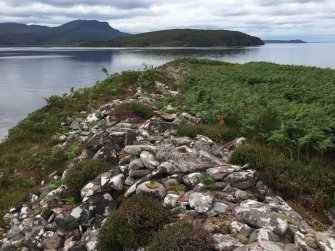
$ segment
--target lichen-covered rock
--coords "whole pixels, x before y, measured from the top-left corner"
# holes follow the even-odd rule
[[[164,199],[163,203],[166,207],[175,208],[177,205],[178,200],[180,197],[179,195],[173,194],[167,194]]]
[[[260,241],[279,241],[279,237],[274,234],[270,229],[262,228],[260,228],[251,233],[251,234],[249,238],[249,243],[257,242]]]
[[[205,213],[209,216],[215,216],[225,213],[229,207],[229,206],[222,202],[214,202],[212,206],[208,212]]]
[[[153,196],[161,198],[164,198],[166,194],[166,191],[165,186],[157,182],[152,181],[148,181],[139,185],[136,190],[136,194],[144,194]]]
[[[239,166],[234,166],[226,164],[227,165],[224,165],[207,169],[206,171],[209,176],[216,180],[221,180],[230,174],[234,172],[240,171],[241,169],[241,167]]]
[[[321,250],[326,251],[331,251],[335,250],[335,233],[327,232],[319,232],[315,234],[315,238]]]
[[[160,164],[156,159],[154,155],[150,152],[146,151],[144,151],[140,153],[140,157],[145,167],[152,170],[157,168]]]
[[[235,251],[298,251],[297,247],[296,247],[293,245],[285,244],[277,242],[267,241],[260,241],[248,245],[242,246],[234,250]]]
[[[184,184],[192,188],[196,185],[201,182],[202,174],[197,172],[195,173],[193,173],[183,176],[183,180]]]
[[[249,236],[253,230],[253,229],[248,226],[248,225],[237,221],[233,221],[229,226],[231,234],[235,236],[239,234],[246,236]]]
[[[204,213],[208,212],[212,205],[213,198],[211,195],[197,192],[194,192],[189,195],[189,203],[190,207],[195,209],[198,213]]]
[[[240,206],[235,208],[236,219],[241,222],[245,223],[252,227],[257,228],[266,228],[272,230],[276,235],[283,236],[286,232],[288,228],[288,224],[286,220],[279,217],[273,213],[268,205],[256,201],[250,200],[246,200],[241,203]]]
[[[243,190],[248,188],[255,184],[256,180],[256,171],[254,170],[247,170],[245,171],[240,171],[229,174],[226,178],[223,179],[223,181],[231,184],[231,186],[236,187]]]
[[[239,247],[243,246],[243,244],[238,240],[228,235],[218,234],[214,234],[213,236],[214,240],[214,244],[215,250],[220,251],[231,251],[235,250]]]

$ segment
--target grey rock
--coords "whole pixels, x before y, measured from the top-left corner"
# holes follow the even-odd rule
[[[231,184],[231,186],[236,187],[243,190],[244,189],[248,188],[255,184],[256,180],[256,171],[254,170],[248,170],[244,171],[241,171],[232,173],[225,178],[224,179],[223,181]]]
[[[318,232],[315,234],[315,238],[319,246],[322,251],[331,251],[335,250],[335,233],[333,232]]]
[[[144,165],[141,159],[142,158],[138,158],[133,160],[129,163],[129,169],[133,169],[135,170],[144,168]]]
[[[248,225],[237,221],[233,221],[229,226],[230,230],[230,233],[235,236],[241,234],[245,236],[249,236],[253,230],[253,229],[248,226]]]
[[[151,171],[147,169],[141,169],[137,170],[130,170],[129,175],[130,177],[135,178],[140,178],[145,176],[151,173]]]
[[[44,248],[44,250],[57,250],[63,246],[64,240],[62,237],[55,233],[51,236],[43,240],[42,245]]]
[[[141,152],[140,157],[145,167],[152,170],[157,168],[160,164],[156,159],[154,155],[150,152],[146,151],[142,151],[144,152]]]
[[[211,216],[215,216],[225,213],[229,207],[229,206],[222,202],[214,202],[211,209],[207,212],[206,211],[206,215]]]
[[[175,208],[177,205],[178,200],[180,197],[179,195],[173,194],[167,194],[165,197],[163,202],[164,206],[172,208]]]
[[[206,171],[209,176],[216,180],[221,180],[230,174],[234,172],[240,171],[241,169],[241,167],[239,166],[234,166],[226,164],[224,165],[212,168],[207,169]]]
[[[90,218],[94,217],[97,215],[101,215],[106,216],[110,215],[112,211],[116,209],[117,205],[116,202],[109,193],[104,193],[106,194],[99,194],[89,197],[85,202],[88,206],[90,214]]]
[[[77,207],[73,209],[69,212],[67,212],[60,214],[55,217],[55,222],[58,228],[62,231],[69,231],[79,226],[87,223],[89,219],[89,212],[85,207],[81,206],[77,206]]]
[[[218,225],[210,223],[205,223],[203,226],[203,228],[207,231],[211,233],[219,233],[220,231],[220,227]]]
[[[125,183],[127,186],[131,186],[135,183],[135,179],[129,176],[128,176],[125,181]]]
[[[193,173],[183,176],[183,180],[184,184],[192,188],[196,185],[201,182],[202,174],[198,172],[194,173]]]
[[[164,198],[166,194],[166,190],[164,186],[164,185],[154,181],[148,181],[138,185],[138,186],[136,190],[136,194],[144,194],[154,196],[160,198]]]
[[[269,241],[260,241],[251,244],[240,247],[234,250],[235,251],[279,251],[297,251],[297,248],[293,245]]]
[[[10,239],[20,234],[21,232],[20,228],[17,226],[13,226],[8,232],[6,237],[9,239]]]
[[[249,238],[249,243],[257,242],[260,241],[279,241],[279,237],[274,234],[270,229],[262,228],[260,228],[251,233],[251,234]]]
[[[124,149],[125,152],[134,156],[139,156],[141,152],[146,151],[153,153],[155,153],[157,151],[156,147],[149,145],[126,145]]]
[[[197,192],[194,192],[189,195],[189,204],[191,208],[194,208],[196,212],[201,213],[206,213],[211,208],[212,204],[213,198],[211,195]]]
[[[256,201],[250,200],[245,201],[241,202],[240,206],[235,208],[236,219],[241,222],[245,223],[252,227],[257,228],[265,228],[269,229],[275,233],[276,235],[283,236],[286,232],[288,228],[288,224],[286,220],[281,218],[274,214],[272,212],[269,206],[265,204]]]
[[[235,250],[239,247],[243,246],[243,244],[239,242],[240,241],[228,235],[218,234],[214,234],[213,236],[214,240],[214,244],[215,250],[222,251],[231,251]]]

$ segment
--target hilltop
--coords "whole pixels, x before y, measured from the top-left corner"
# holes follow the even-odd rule
[[[165,47],[203,47],[226,46],[248,46],[263,45],[264,43],[260,38],[251,36],[242,32],[225,30],[207,30],[185,29],[173,29],[171,30],[165,30],[143,33],[115,39],[107,41],[100,41],[82,44],[82,46],[95,47]]]
[[[81,43],[102,40],[114,39],[115,38],[127,35],[127,34],[113,28],[106,22],[101,22],[93,20],[77,20],[55,27],[51,27],[36,25],[29,25],[17,23],[0,23],[0,46],[42,46],[52,46],[50,45],[64,46],[77,45]]]

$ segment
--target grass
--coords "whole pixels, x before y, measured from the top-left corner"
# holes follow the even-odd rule
[[[69,146],[65,148],[54,148],[56,138],[69,130],[70,124],[66,118],[71,118],[80,117],[82,111],[88,111],[92,108],[97,107],[113,99],[127,96],[135,90],[140,72],[132,71],[110,75],[106,80],[99,82],[93,87],[80,89],[62,96],[52,96],[48,98],[46,106],[30,114],[13,128],[9,131],[9,135],[6,141],[0,144],[0,218],[1,220],[11,205],[26,198],[28,193],[36,191],[40,183],[46,176],[54,171],[58,171],[60,175],[66,167],[67,161],[76,155],[80,147],[78,142],[74,142]],[[0,220],[0,226],[4,223]]]
[[[248,163],[252,169],[256,169],[259,173],[261,180],[265,182],[268,186],[278,191],[284,198],[299,202],[309,209],[313,211],[319,210],[323,208],[330,208],[335,206],[335,191],[334,187],[335,181],[335,173],[326,171],[322,165],[313,165],[313,163],[304,163],[300,161],[289,158],[284,154],[275,149],[265,146],[254,144],[247,144],[240,147],[234,151],[230,159],[230,163],[241,165]]]

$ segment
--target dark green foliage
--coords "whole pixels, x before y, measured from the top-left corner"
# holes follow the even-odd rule
[[[217,121],[218,116],[223,115],[227,123],[236,125],[242,133],[249,137],[253,137],[298,153],[318,152],[320,156],[329,155],[335,151],[335,71],[330,69],[324,69],[309,67],[281,65],[261,62],[241,65],[233,64],[209,64],[204,60],[202,65],[200,60],[184,60],[183,63],[187,65],[191,70],[180,87],[184,102],[188,111],[201,114],[204,121],[209,122]]]
[[[136,248],[147,245],[152,238],[153,234],[160,229],[167,223],[171,221],[172,214],[166,209],[162,207],[161,202],[153,198],[141,195],[135,195],[132,197],[123,201],[119,208],[114,212],[100,230],[99,235],[98,250],[105,251],[125,250],[126,249]]]
[[[148,119],[152,117],[153,113],[152,108],[144,104],[136,102],[131,102],[127,103],[123,103],[117,107],[115,109],[113,113],[113,114],[117,119],[122,120],[129,118],[132,119]]]
[[[220,126],[219,124],[215,125],[195,125],[185,124],[180,127],[180,128],[178,132],[179,136],[186,136],[188,137],[195,138],[198,134],[206,136],[215,141],[221,143],[225,143],[234,139],[238,137],[239,136],[238,131],[232,128],[225,126]]]
[[[94,159],[89,160],[83,160],[77,163],[72,167],[68,171],[64,179],[64,184],[68,187],[70,195],[74,197],[75,199],[80,200],[80,195],[81,189],[90,181],[94,179],[98,175],[102,173],[111,169],[112,168],[110,164],[102,160]]]
[[[138,79],[140,85],[142,89],[149,92],[153,92],[155,91],[156,73],[156,69],[151,66],[150,67],[146,66],[143,72],[140,75]]]
[[[199,225],[194,225],[190,223],[186,222],[178,222],[178,223],[168,226],[155,235],[152,241],[146,250],[147,251],[186,251],[190,250],[203,251],[207,251],[214,250],[213,245],[213,240],[210,234]]]
[[[211,177],[205,172],[206,173],[202,173],[201,182],[207,186],[210,186],[214,184],[215,182],[215,180]]]
[[[287,158],[286,156],[278,151],[265,146],[251,145],[244,145],[235,150],[230,159],[230,163],[243,165],[248,163],[252,169],[259,171],[260,179],[272,188],[280,192],[285,198],[303,202],[306,207],[313,210],[318,209],[329,208],[335,205],[335,176],[334,172],[329,172],[325,170],[323,166],[318,165],[311,163],[305,163]]]
[[[184,29],[176,29],[172,30],[164,30],[138,34],[106,41],[100,41],[83,44],[82,46],[123,47],[149,47],[147,46],[156,47],[166,46],[173,47],[198,47],[225,46],[242,46],[263,45],[264,43],[260,38],[251,36],[241,32],[225,30],[206,30]]]

